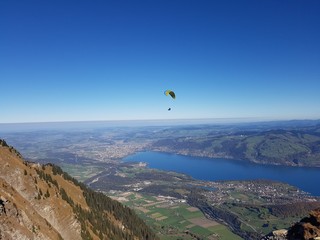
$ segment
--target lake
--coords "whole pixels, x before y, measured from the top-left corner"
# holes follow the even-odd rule
[[[222,180],[242,180],[265,179],[281,181],[297,187],[304,191],[308,192],[315,196],[320,196],[320,189],[319,185],[320,181],[320,168],[295,167],[279,166],[267,165],[263,165],[234,160],[224,159],[216,159],[200,157],[194,157],[172,154],[156,152],[140,152],[122,159],[123,161],[146,162],[150,168],[173,171],[187,174],[196,179],[213,181]]]

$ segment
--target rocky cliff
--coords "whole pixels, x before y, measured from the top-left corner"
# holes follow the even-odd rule
[[[320,240],[320,208],[317,209],[310,212],[309,217],[304,218],[299,222],[293,225],[289,230],[287,235],[288,239],[292,240],[305,239],[309,240],[318,239]]]
[[[313,210],[309,213],[309,217],[307,217],[303,218],[300,222],[295,223],[289,230],[284,229],[276,230],[271,233],[267,236],[261,239],[264,240],[320,240],[320,208]]]
[[[64,172],[58,167],[50,164],[45,166],[38,164],[24,161],[19,153],[12,147],[8,146],[4,140],[0,140],[0,239],[118,239],[158,239],[144,223],[132,210],[111,199],[100,193],[97,193],[89,189],[84,185],[79,183]]]

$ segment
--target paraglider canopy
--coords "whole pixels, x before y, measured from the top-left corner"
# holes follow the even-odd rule
[[[171,90],[167,90],[163,93],[167,96],[170,95],[174,100],[176,98],[175,93]]]
[[[176,97],[175,93],[171,90],[167,90],[163,93],[167,96],[171,96],[172,99],[175,99]],[[170,108],[169,106],[168,111],[171,111],[171,107]]]

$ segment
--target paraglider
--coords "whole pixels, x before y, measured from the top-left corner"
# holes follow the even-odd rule
[[[163,93],[167,96],[171,96],[172,99],[175,99],[176,97],[175,93],[171,90],[167,90]],[[171,111],[171,107],[170,108],[169,106],[168,111]]]
[[[171,90],[167,90],[163,93],[167,96],[170,95],[174,100],[176,98],[175,93]]]

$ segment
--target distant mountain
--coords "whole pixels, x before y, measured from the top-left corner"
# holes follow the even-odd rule
[[[226,132],[219,134],[213,134],[209,132],[207,135],[187,137],[180,136],[157,140],[149,147],[153,150],[176,153],[186,155],[190,155],[208,157],[217,157],[239,159],[264,164],[299,166],[303,166],[320,167],[320,124],[315,126],[297,127],[291,127],[268,130],[246,130]]]
[[[84,185],[79,183],[56,166],[51,164],[43,165],[27,162],[22,159],[21,154],[12,147],[8,146],[4,140],[0,140],[0,239],[107,239],[120,240],[124,239],[141,240],[141,239],[148,240],[158,239],[145,223],[129,208],[116,201],[109,198],[103,194],[95,192]]]

